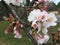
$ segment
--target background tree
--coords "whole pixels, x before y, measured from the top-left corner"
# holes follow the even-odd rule
[[[57,6],[58,13],[60,14],[60,1]]]
[[[47,5],[47,10],[50,11],[55,11],[56,9],[57,8],[55,3],[53,2],[48,2]]]

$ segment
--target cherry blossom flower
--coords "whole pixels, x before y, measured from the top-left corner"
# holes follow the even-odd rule
[[[43,44],[44,43],[44,39],[42,38],[41,38],[37,40],[38,44],[39,45],[39,44]]]
[[[40,12],[40,14],[37,19],[39,21],[46,21],[47,19],[48,12],[47,14],[47,12],[43,10],[44,11]]]
[[[40,44],[47,43],[47,42],[49,39],[49,35],[44,35],[44,37],[40,38],[42,37],[36,36],[36,38],[35,38],[38,44],[39,45]]]
[[[57,25],[56,20],[57,22],[57,19],[55,15],[56,14],[50,13],[49,13],[47,21],[50,26],[56,26]]]
[[[42,12],[38,9],[34,9],[33,12],[32,10],[30,14],[29,12],[28,21],[31,22],[37,19],[38,15],[40,15],[40,12]]]
[[[34,9],[33,12],[32,10],[30,14],[29,12],[28,21],[31,22],[32,22],[31,27],[33,27],[35,30],[37,28],[38,29],[37,32],[38,35],[37,35],[36,35],[35,39],[37,40],[38,44],[39,45],[40,44],[47,43],[48,39],[49,41],[48,28],[51,26],[56,26],[57,25],[56,20],[57,22],[57,19],[55,15],[56,14],[50,13],[49,13],[43,10],[41,11],[38,9]],[[39,34],[41,33],[39,32],[42,31],[43,35]],[[41,37],[37,36],[40,35],[43,37],[41,39]]]
[[[44,43],[48,43],[47,42],[49,39],[49,35],[44,35]]]
[[[17,34],[13,37],[16,38],[21,39],[22,37],[22,35]]]
[[[22,36],[18,30],[17,27],[14,27],[14,30],[13,28],[15,36],[13,37],[16,38],[21,39],[22,37]]]

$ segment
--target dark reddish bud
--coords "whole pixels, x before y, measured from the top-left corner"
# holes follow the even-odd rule
[[[47,6],[43,6],[42,9],[45,10],[47,9]]]
[[[60,42],[60,34],[58,34],[58,42]]]
[[[55,32],[50,33],[53,35],[55,35]]]
[[[56,35],[55,32],[50,33],[52,34],[52,40],[55,41],[56,40],[55,35]]]
[[[30,8],[26,9],[29,11],[32,9]]]

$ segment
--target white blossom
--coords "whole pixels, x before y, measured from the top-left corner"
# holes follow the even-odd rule
[[[56,14],[50,13],[49,13],[47,21],[50,26],[56,26],[57,25],[56,20],[57,22],[57,19],[55,15]]]
[[[49,39],[49,35],[44,35],[44,43],[48,43],[47,42]]]
[[[49,41],[48,28],[51,26],[56,26],[57,25],[56,20],[57,22],[57,19],[55,15],[56,14],[50,13],[49,13],[43,10],[41,11],[38,9],[34,9],[33,12],[32,10],[30,14],[29,12],[28,21],[33,23],[31,25],[34,29],[38,28],[37,34],[39,35],[39,34],[44,37],[41,38],[38,36],[35,38],[38,39],[38,41],[37,39],[38,45],[40,44],[47,43],[48,39]],[[40,34],[40,31],[42,31],[43,35]]]
[[[40,15],[40,12],[42,12],[38,9],[34,9],[33,12],[32,10],[30,14],[29,12],[28,20],[29,22],[33,21],[37,19],[38,15]]]
[[[48,32],[47,28],[43,28],[42,31],[42,33],[46,35]]]
[[[48,13],[47,12],[43,10],[42,13],[41,11],[37,19],[38,21],[42,21],[42,22],[47,20],[47,17]]]

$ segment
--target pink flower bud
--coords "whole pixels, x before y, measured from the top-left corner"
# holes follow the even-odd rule
[[[45,0],[41,0],[40,3],[40,4],[44,4]]]
[[[58,34],[58,42],[60,42],[60,34]]]
[[[11,19],[9,18],[4,19],[7,21],[8,21]]]
[[[58,28],[58,32],[60,32],[60,28]]]
[[[58,34],[59,39],[60,38],[60,34]]]
[[[22,23],[21,26],[22,27],[23,27]]]
[[[8,34],[8,30],[5,30],[5,34]]]

